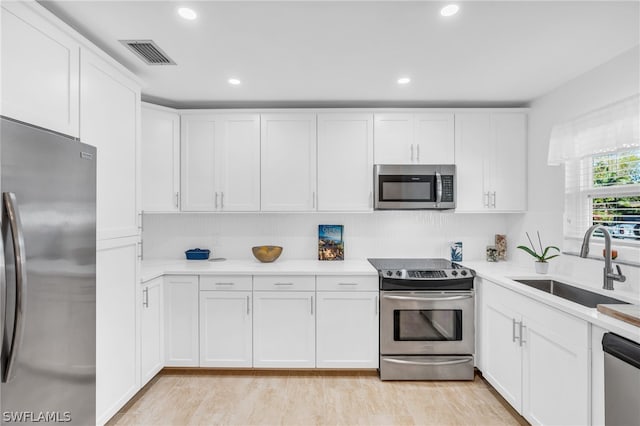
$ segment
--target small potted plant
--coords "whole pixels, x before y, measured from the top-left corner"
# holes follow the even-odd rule
[[[547,274],[549,265],[547,261],[560,255],[558,254],[549,255],[549,251],[553,249],[560,253],[560,248],[553,246],[548,246],[543,249],[540,236],[537,230],[537,235],[540,247],[540,253],[538,253],[527,231],[526,233],[527,237],[530,243],[531,247],[521,245],[516,247],[526,252],[532,256],[536,259],[535,264],[535,269],[537,273],[542,274]]]

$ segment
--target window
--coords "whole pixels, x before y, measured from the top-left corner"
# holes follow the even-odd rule
[[[600,224],[606,227],[614,239],[640,245],[640,149],[627,149],[612,153],[598,154],[566,162],[565,223],[565,237],[574,238],[581,238],[588,227],[594,224]],[[602,233],[595,233],[595,237],[602,237]]]

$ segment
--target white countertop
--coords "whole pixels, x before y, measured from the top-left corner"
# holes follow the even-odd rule
[[[460,262],[465,266],[474,269],[479,277],[484,278],[504,287],[531,298],[544,303],[566,313],[585,320],[595,325],[640,343],[640,328],[602,313],[598,312],[596,308],[589,308],[553,295],[516,282],[511,278],[522,279],[552,279],[570,284],[576,287],[598,293],[634,304],[640,304],[640,300],[637,295],[618,291],[609,291],[582,285],[569,277],[552,274],[541,275],[533,272],[533,267],[527,268],[507,262],[498,262],[494,263],[479,261],[475,262]]]
[[[194,274],[201,275],[214,274],[239,275],[377,275],[377,270],[366,260],[325,261],[309,260],[281,260],[271,263],[264,263],[251,259],[231,259],[219,262],[196,260],[161,260],[143,261],[141,271],[142,281],[145,282],[163,275],[187,275]],[[465,266],[474,269],[478,276],[582,319],[627,338],[640,342],[640,328],[597,311],[595,308],[589,308],[516,282],[510,278],[529,279],[555,279],[594,292],[635,304],[640,304],[638,295],[616,291],[607,291],[582,285],[568,277],[550,274],[546,275],[535,274],[531,268],[527,268],[508,262],[491,263],[483,261],[460,262]]]
[[[325,261],[309,260],[281,260],[271,263],[262,263],[256,260],[246,259],[230,259],[223,261],[183,260],[163,260],[143,261],[141,275],[144,282],[165,274],[169,275],[198,274],[253,275],[366,275],[377,276],[377,270],[366,260]]]

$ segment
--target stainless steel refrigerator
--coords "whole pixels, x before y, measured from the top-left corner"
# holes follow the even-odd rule
[[[1,375],[0,391],[2,423],[61,423],[81,425],[95,424],[95,393],[96,241],[96,149],[64,135],[1,117],[0,122],[0,139],[2,210],[0,260]]]

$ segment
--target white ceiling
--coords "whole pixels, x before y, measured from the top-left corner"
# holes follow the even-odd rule
[[[459,2],[461,12],[449,19],[440,16],[439,9],[448,2],[436,1],[407,2],[403,1],[280,1],[74,1],[46,0],[45,6],[138,75],[144,83],[143,94],[146,99],[175,107],[292,106],[517,106],[522,105],[631,48],[640,44],[640,1],[537,1]],[[120,39],[152,39],[176,62],[176,66],[147,66],[119,43]],[[197,21],[185,21],[176,14],[177,7],[188,5],[198,13]],[[413,79],[409,85],[399,86],[396,82],[403,75]],[[243,84],[231,87],[227,81],[231,77],[239,78]]]

